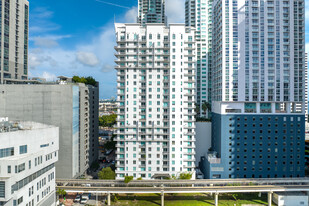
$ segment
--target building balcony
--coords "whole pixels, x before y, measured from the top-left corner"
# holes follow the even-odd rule
[[[194,132],[185,132],[184,135],[192,135],[193,136],[197,134]]]
[[[118,151],[118,150],[114,153],[117,154],[125,154],[125,151]]]
[[[182,161],[187,162],[191,162],[195,161],[195,158],[191,158],[193,159],[185,159]]]

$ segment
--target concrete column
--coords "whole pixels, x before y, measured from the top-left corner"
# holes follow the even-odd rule
[[[161,206],[164,206],[164,191],[161,191]]]
[[[271,206],[272,204],[272,192],[268,192],[268,206]]]
[[[96,193],[96,206],[98,206],[98,193]]]
[[[110,206],[111,206],[111,196],[109,192],[107,195],[107,205]]]
[[[215,193],[215,206],[218,206],[218,197],[219,193]]]

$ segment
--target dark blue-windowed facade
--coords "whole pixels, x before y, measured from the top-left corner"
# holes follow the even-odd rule
[[[209,154],[212,154],[213,159],[207,157],[203,158],[200,164],[201,169],[207,179],[222,178],[220,179],[237,178],[273,178],[296,177],[305,177],[304,169],[305,163],[305,116],[302,114],[273,114],[261,115],[245,114],[221,115],[213,112],[212,117],[212,148]]]

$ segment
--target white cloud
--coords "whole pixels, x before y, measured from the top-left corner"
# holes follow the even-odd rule
[[[53,81],[57,80],[57,76],[54,74],[47,72],[42,72],[44,73],[40,76],[43,78],[44,78],[48,81]]]
[[[108,64],[104,64],[102,67],[101,72],[105,73],[108,72],[112,71],[116,68],[112,65]]]
[[[77,52],[76,55],[77,61],[78,61],[84,65],[87,66],[94,67],[98,65],[99,63],[99,61],[97,57],[94,53],[90,52],[86,52],[80,51],[81,52]]]
[[[44,47],[48,48],[55,47],[59,45],[57,41],[65,38],[69,38],[72,36],[68,35],[50,35],[46,36],[42,36],[30,37],[29,40],[34,42],[34,45],[38,47]]]
[[[305,18],[307,24],[309,21],[309,1],[307,0],[305,0]]]
[[[51,21],[50,21],[54,14],[53,12],[43,7],[37,7],[32,11],[30,17],[29,15],[30,21],[31,23],[29,28],[30,34],[35,33],[35,34],[40,33],[48,32],[53,31],[60,29],[60,25],[56,24]]]
[[[168,23],[184,23],[185,15],[185,0],[166,0],[166,4],[165,9],[166,7],[166,12]]]
[[[56,42],[55,40],[42,37],[36,37],[34,40],[34,45],[40,47],[45,47],[49,48],[53,47],[58,46],[57,40]]]
[[[131,8],[129,11],[127,11],[124,18],[126,23],[135,23],[137,20],[138,12],[138,8],[136,7]]]

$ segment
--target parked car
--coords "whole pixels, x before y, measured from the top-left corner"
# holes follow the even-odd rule
[[[80,202],[81,200],[81,196],[79,195],[77,195],[74,200],[74,202]]]
[[[80,203],[82,204],[86,204],[88,201],[91,195],[92,194],[88,194],[86,193],[82,195]]]
[[[89,199],[84,199],[82,198],[80,202],[82,204],[86,204],[87,203]]]

